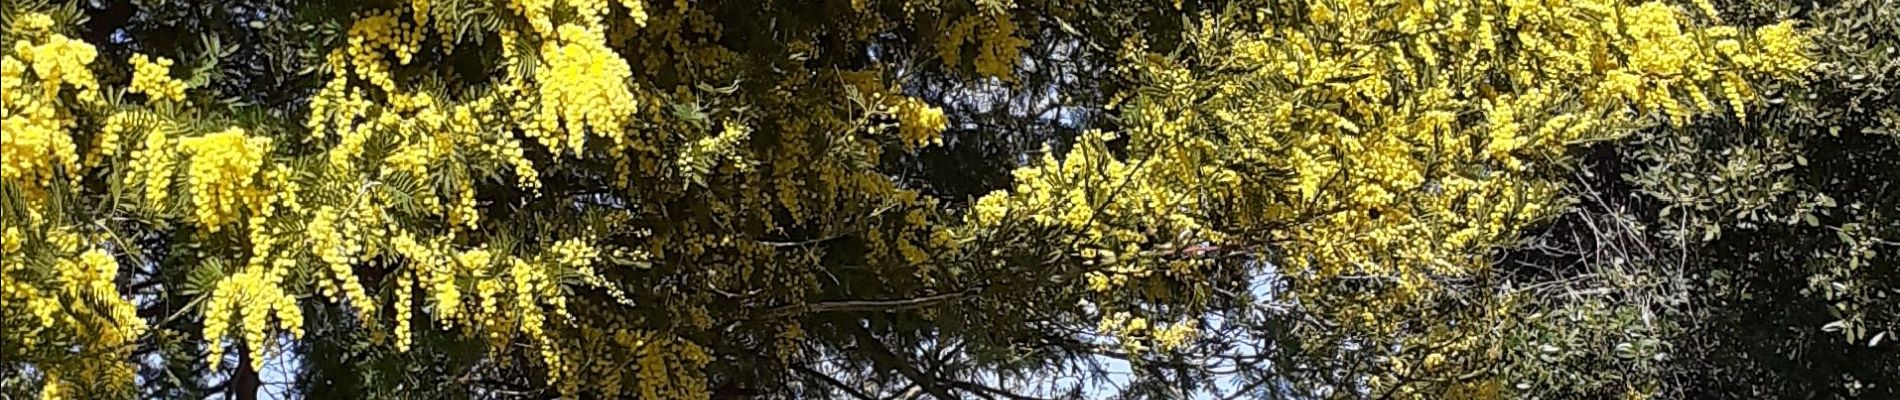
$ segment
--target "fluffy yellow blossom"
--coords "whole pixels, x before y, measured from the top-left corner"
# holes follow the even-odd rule
[[[329,277],[318,282],[324,295],[339,302],[346,302],[361,316],[366,317],[374,313],[375,307],[367,292],[355,275],[352,267],[363,250],[363,232],[355,218],[328,206],[317,209],[307,226],[307,243],[311,249],[327,267]]]
[[[30,198],[51,184],[52,179],[61,168],[70,173],[78,174],[81,160],[71,130],[76,123],[60,95],[65,89],[72,88],[77,99],[88,102],[99,100],[98,86],[89,66],[98,54],[92,45],[52,33],[36,43],[32,39],[15,41],[10,55],[0,56],[0,93],[0,130],[8,133],[0,138],[0,154],[5,154],[0,165],[0,179],[22,183]],[[45,15],[27,16],[27,26],[37,26]]]
[[[80,161],[77,150],[67,129],[69,123],[59,117],[50,104],[30,104],[28,109],[10,113],[0,120],[0,129],[8,133],[0,139],[0,152],[6,156],[4,162],[0,162],[0,177],[10,181],[25,183],[33,187],[44,187],[49,185],[59,167],[69,171],[77,171]]]
[[[521,142],[511,137],[501,138],[500,146],[495,146],[495,156],[501,159],[512,168],[515,174],[518,186],[532,190],[540,187],[539,174],[532,161],[526,159],[521,146]]]
[[[1807,54],[1806,48],[1810,41],[1810,34],[1796,29],[1793,21],[1783,21],[1778,23],[1762,27],[1755,31],[1754,46],[1758,49],[1751,59],[1755,64],[1746,66],[1784,77],[1793,76],[1804,72],[1815,63]]]
[[[555,153],[580,154],[590,134],[612,139],[614,145],[620,145],[626,138],[627,123],[634,112],[636,104],[628,81],[632,74],[627,62],[606,45],[604,36],[594,28],[577,24],[569,24],[559,27],[558,39],[545,41],[540,51],[544,66],[535,70],[540,106],[527,133]]]
[[[942,110],[931,106],[916,98],[904,98],[899,103],[897,110],[902,142],[907,149],[942,143],[942,133],[947,125],[947,121]]]
[[[42,221],[29,218],[20,225],[7,227],[0,235],[0,280],[0,305],[4,305],[9,318],[21,317],[19,326],[9,326],[3,335],[12,349],[63,354],[79,362],[38,364],[48,375],[44,385],[62,387],[55,389],[63,393],[70,388],[57,376],[77,374],[97,384],[111,385],[130,384],[134,365],[123,361],[131,354],[137,341],[147,332],[147,322],[139,316],[133,303],[119,288],[119,263],[106,249],[92,246],[96,238],[61,227],[50,228],[44,240],[30,240],[29,235],[45,226]],[[51,254],[50,264],[30,265],[26,261],[30,254]],[[58,347],[40,347],[52,343]]]
[[[142,188],[143,199],[148,206],[155,208],[164,205],[170,193],[170,187],[175,173],[173,165],[177,160],[176,148],[165,127],[157,127],[146,131],[142,146],[132,155],[131,170],[125,176],[126,184],[131,187]]]
[[[679,157],[677,161],[683,173],[698,184],[718,163],[725,162],[735,163],[740,169],[745,167],[744,149],[740,145],[750,136],[751,131],[741,124],[730,120],[722,124],[723,129],[717,134],[702,138],[691,143]]]
[[[97,83],[89,66],[98,55],[96,48],[90,44],[58,34],[53,34],[43,43],[34,45],[27,41],[15,42],[14,55],[30,65],[32,71],[41,81],[40,89],[50,97],[66,85],[78,90],[78,98],[82,100],[98,101]]]
[[[649,17],[646,12],[645,5],[645,0],[622,0],[621,2],[628,11],[629,17],[636,26],[645,26]]]
[[[555,258],[555,262],[561,265],[571,267],[581,267],[591,265],[600,256],[600,251],[581,239],[567,239],[555,243],[550,249]]]
[[[1165,352],[1181,348],[1198,336],[1198,323],[1191,321],[1186,322],[1169,324],[1156,329],[1153,334],[1157,350]]]
[[[9,255],[17,254],[23,247],[24,235],[17,226],[10,226],[5,228],[4,233],[0,235],[0,254]],[[16,263],[8,263],[11,265]]]
[[[691,342],[660,335],[649,335],[639,341],[643,348],[635,366],[640,383],[639,392],[642,398],[695,399],[709,398],[704,377],[690,374],[678,374],[676,372],[698,370],[711,360],[701,347]]]
[[[94,145],[88,153],[84,162],[88,168],[100,165],[104,161],[118,156],[124,134],[130,129],[132,116],[127,113],[119,113],[108,117],[103,123]]]
[[[418,49],[422,32],[407,22],[402,21],[395,11],[383,11],[373,13],[357,20],[351,26],[348,33],[348,45],[342,58],[348,61],[348,71],[336,71],[339,75],[348,72],[387,92],[394,93],[397,89],[386,55],[391,52],[395,55],[399,64],[408,64]]]
[[[145,322],[137,316],[135,307],[127,300],[117,297],[118,290],[115,282],[118,272],[118,263],[104,250],[94,249],[80,254],[76,259],[63,261],[56,268],[60,273],[70,299],[83,299],[94,298],[91,294],[111,294],[107,299],[104,314],[98,316],[108,321],[102,334],[107,336],[107,343],[121,343],[130,342],[145,331]]]
[[[15,27],[22,33],[43,33],[53,28],[56,23],[50,15],[40,12],[30,12],[16,16],[18,20]]]
[[[558,0],[510,0],[508,4],[509,8],[529,21],[535,32],[544,34],[552,32],[553,28],[551,10]]]
[[[184,97],[185,83],[169,77],[169,71],[173,64],[173,60],[162,57],[151,57],[141,54],[134,54],[129,61],[134,69],[133,78],[129,88],[129,92],[145,94],[155,101],[163,101],[176,102],[183,101]]]
[[[288,271],[282,268],[247,267],[244,271],[221,280],[213,290],[205,312],[204,337],[210,340],[208,360],[212,369],[217,369],[222,361],[223,347],[220,343],[234,323],[233,316],[241,318],[235,321],[241,328],[241,344],[259,355],[251,358],[252,364],[244,367],[260,370],[271,342],[269,335],[273,329],[299,338],[303,334],[301,309],[294,298],[284,291],[284,279]]]
[[[515,310],[522,318],[521,326],[523,331],[529,338],[537,340],[545,339],[546,331],[547,314],[566,315],[564,298],[555,293],[556,287],[547,272],[545,266],[516,258],[507,260],[509,281],[509,286],[512,290]]]
[[[242,128],[232,128],[218,133],[180,139],[178,145],[191,155],[189,163],[188,178],[198,224],[212,232],[217,232],[225,226],[239,220],[241,211],[261,209],[268,197],[259,178],[266,158],[271,150],[271,139],[266,137],[249,137]]]

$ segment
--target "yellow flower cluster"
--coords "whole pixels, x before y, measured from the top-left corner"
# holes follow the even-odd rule
[[[598,397],[706,398],[705,350],[686,338],[709,333],[718,308],[702,289],[764,292],[788,302],[804,301],[833,257],[814,246],[763,245],[759,236],[842,235],[865,246],[861,265],[914,273],[887,275],[896,287],[937,288],[941,255],[956,255],[958,234],[941,228],[936,206],[874,169],[881,141],[833,135],[872,116],[896,118],[897,141],[908,151],[941,142],[949,122],[941,109],[901,93],[879,66],[852,72],[820,71],[801,62],[773,62],[774,80],[732,92],[677,83],[729,81],[745,64],[722,43],[716,17],[683,1],[649,18],[644,0],[620,0],[629,18],[611,22],[608,0],[509,0],[510,15],[497,16],[501,52],[495,86],[436,90],[436,68],[397,68],[421,54],[428,29],[451,36],[443,2],[413,0],[407,9],[361,14],[325,61],[329,79],[311,100],[304,141],[327,164],[301,171],[297,161],[272,158],[272,140],[233,130],[194,137],[172,122],[145,123],[123,109],[104,119],[66,99],[96,100],[91,46],[52,33],[50,16],[27,15],[0,65],[5,182],[33,190],[79,172],[77,121],[104,121],[84,164],[113,165],[124,140],[139,141],[124,182],[142,191],[149,212],[163,219],[177,162],[188,156],[190,219],[211,233],[226,229],[249,234],[249,262],[211,291],[203,334],[217,342],[240,330],[242,344],[263,354],[273,334],[302,331],[291,271],[305,261],[321,263],[313,282],[325,299],[351,307],[379,339],[392,332],[397,350],[411,347],[414,322],[457,325],[504,353],[525,340],[567,398],[597,375],[607,382]],[[1699,24],[1676,6],[1616,1],[1288,1],[1259,15],[1188,22],[1193,69],[1142,48],[1142,37],[1130,38],[1115,70],[1150,91],[1124,93],[1116,132],[1087,131],[1065,155],[1049,149],[1015,174],[1015,186],[980,198],[966,220],[980,229],[1047,228],[1075,241],[1058,255],[1087,286],[1083,296],[1105,315],[1100,328],[1136,351],[1183,349],[1200,334],[1192,318],[1217,263],[1246,258],[1249,266],[1270,263],[1296,287],[1293,297],[1365,344],[1364,349],[1429,348],[1483,325],[1465,320],[1425,335],[1386,316],[1433,311],[1434,299],[1487,269],[1490,252],[1551,208],[1556,185],[1539,173],[1540,164],[1562,157],[1567,143],[1642,122],[1637,113],[1660,113],[1677,123],[1714,108],[1713,91],[1736,113],[1757,97],[1749,82],[1804,71],[1806,35],[1787,23],[1749,30]],[[41,323],[22,340],[75,332],[119,341],[136,334],[94,331],[62,306],[74,296],[112,294],[117,265],[94,238],[30,225],[6,227],[3,244],[8,261],[51,245],[61,260],[46,264],[0,263],[0,295],[9,311]],[[547,243],[541,254],[519,253],[480,218],[522,216],[546,173],[563,186],[607,163],[630,215],[690,204],[706,215],[679,219],[662,231],[630,240],[636,250],[576,238]],[[1005,1],[982,1],[970,15],[948,15],[933,2],[906,1],[902,12],[934,14],[948,22],[933,49],[945,64],[1009,83],[1027,45]],[[666,294],[662,321],[624,321],[616,312],[569,306],[575,280],[632,307],[617,275],[596,265],[663,259],[706,268],[655,268],[696,284]],[[131,91],[157,104],[184,101],[184,84],[168,76],[171,60],[133,55]],[[858,15],[841,40],[862,40],[883,28],[880,7],[854,1]],[[719,127],[653,115],[668,104],[701,104]],[[1473,346],[1459,343],[1423,359],[1425,366],[1466,364]],[[479,184],[511,169],[527,199]],[[792,37],[785,55],[796,61],[833,48]],[[797,351],[798,323],[789,322],[776,350],[781,359]],[[95,317],[134,328],[137,319],[116,304]],[[633,362],[639,384],[621,391],[620,374]],[[876,110],[842,106],[853,90]],[[539,170],[529,155],[574,164]],[[723,184],[694,192],[680,177]],[[72,396],[57,378],[48,378],[48,394]],[[384,278],[367,289],[358,269]],[[1266,15],[1272,10],[1307,10],[1303,15]],[[48,286],[46,275],[77,284]]]
[[[539,174],[533,163],[525,157],[521,142],[512,137],[504,137],[499,140],[499,144],[492,147],[491,153],[512,167],[516,177],[518,186],[530,189],[540,188]]]
[[[146,131],[141,147],[132,154],[131,170],[125,176],[126,186],[142,189],[143,198],[147,206],[156,209],[161,209],[170,193],[170,188],[175,172],[173,165],[177,160],[176,147],[164,127],[155,127]]]
[[[591,266],[600,255],[600,251],[582,239],[567,239],[555,243],[550,248],[556,263],[565,267],[576,268]]]
[[[70,86],[79,91],[77,95],[79,99],[87,101],[98,101],[97,83],[89,66],[98,55],[96,48],[87,43],[58,34],[52,34],[42,43],[35,45],[28,41],[15,42],[13,54],[28,63],[41,82],[40,88],[49,98],[64,86]]]
[[[373,104],[361,92],[349,86],[348,65],[342,49],[329,53],[327,65],[337,73],[311,98],[310,113],[304,125],[312,135],[304,140],[326,139],[332,135],[350,137],[361,135],[358,120],[366,117]]]
[[[979,226],[996,226],[1004,222],[1010,211],[1011,193],[1007,190],[999,190],[987,194],[977,200],[970,213],[970,222]]]
[[[628,9],[630,20],[637,26],[645,26],[649,17],[648,16],[645,9],[645,0],[622,0],[621,4]]]
[[[357,256],[363,252],[362,232],[355,218],[328,206],[324,206],[316,210],[307,226],[307,243],[312,252],[328,267],[329,279],[320,279],[319,286],[323,294],[333,300],[349,304],[364,318],[374,314],[375,307],[367,292],[358,280],[352,269]]]
[[[131,386],[135,366],[129,358],[147,328],[130,299],[121,293],[119,264],[109,250],[123,246],[104,246],[107,236],[96,230],[54,224],[67,222],[63,207],[53,207],[45,201],[57,193],[70,200],[82,186],[75,183],[87,175],[81,160],[75,133],[80,118],[105,104],[90,65],[98,55],[94,46],[57,33],[53,16],[37,12],[9,16],[8,46],[0,49],[0,185],[21,197],[8,197],[9,212],[0,237],[0,308],[11,325],[0,331],[12,361],[41,372],[41,398],[91,397],[86,387]],[[95,159],[103,149],[117,147],[116,139],[102,133],[83,153]]]
[[[8,100],[5,115],[0,121],[0,129],[8,133],[0,139],[0,152],[4,152],[5,160],[0,163],[0,178],[25,184],[30,188],[43,188],[50,185],[58,167],[76,171],[80,161],[71,136],[67,131],[71,124],[70,120],[61,117],[54,104],[45,104],[55,99]],[[19,63],[8,56],[0,67],[5,73],[0,78],[8,82],[5,87],[10,97],[31,93],[18,83],[21,79]]]
[[[459,275],[459,263],[450,259],[444,250],[446,238],[428,242],[420,242],[408,232],[397,232],[391,244],[392,250],[409,261],[408,269],[397,273],[395,308],[396,313],[395,346],[400,351],[407,351],[413,342],[411,308],[414,289],[422,289],[429,297],[429,303],[435,314],[446,325],[450,325],[462,315],[460,293],[454,281]],[[479,256],[484,258],[488,255],[484,252]]]
[[[208,360],[212,369],[217,369],[222,362],[223,346],[219,344],[232,326],[234,316],[242,318],[238,321],[242,331],[242,344],[255,353],[248,368],[259,371],[274,342],[269,340],[268,331],[274,328],[299,339],[303,333],[303,318],[295,297],[284,292],[284,281],[291,265],[278,265],[274,267],[247,267],[241,272],[222,279],[213,290],[206,306],[203,337],[210,342]],[[275,325],[270,324],[272,319],[276,321]]]
[[[249,137],[242,128],[231,128],[224,131],[207,135],[180,139],[178,145],[191,155],[189,164],[188,177],[197,223],[211,232],[217,232],[226,225],[238,221],[245,210],[260,211],[268,204],[269,193],[259,179],[265,160],[271,149],[271,139],[267,137]]]
[[[598,29],[578,24],[567,24],[560,27],[558,39],[544,42],[540,51],[544,66],[535,70],[540,105],[537,112],[532,115],[525,133],[536,139],[553,153],[579,155],[589,134],[611,138],[615,146],[621,146],[626,139],[627,123],[636,110],[630,83],[632,72],[625,59],[606,46],[606,39]]]
[[[401,351],[412,346],[414,324],[434,322],[463,328],[464,333],[481,336],[499,351],[511,351],[518,339],[530,343],[549,372],[549,381],[568,393],[586,382],[580,370],[599,354],[571,347],[569,334],[580,328],[569,313],[563,277],[578,277],[582,284],[601,288],[628,305],[628,295],[593,270],[603,251],[582,239],[559,240],[534,257],[454,246],[485,235],[477,223],[484,214],[475,189],[488,171],[461,165],[496,165],[513,170],[519,188],[538,189],[541,171],[529,158],[520,137],[532,138],[554,155],[582,156],[588,145],[604,144],[618,151],[639,146],[626,136],[636,112],[630,67],[603,37],[607,2],[565,1],[515,1],[510,6],[534,28],[501,33],[508,66],[530,65],[534,68],[508,68],[509,76],[497,88],[460,100],[406,86],[410,78],[383,61],[393,52],[400,58],[428,22],[421,16],[414,25],[388,13],[368,13],[351,31],[351,44],[328,55],[332,75],[312,101],[312,113],[305,123],[330,165],[318,172],[327,180],[313,189],[324,203],[341,196],[346,202],[315,204],[304,225],[309,235],[301,241],[324,267],[316,286],[328,300],[346,304],[378,330],[372,334]],[[703,141],[705,161],[731,159],[750,131],[734,123]],[[704,390],[703,359],[698,364],[667,364],[666,380],[651,383],[662,389],[670,382],[697,382],[668,391]],[[355,272],[371,259],[392,267],[382,289],[366,288]],[[388,207],[391,202],[419,200],[420,215]],[[537,52],[514,54],[516,41],[537,40]],[[411,178],[432,178],[448,176],[444,184],[407,185]],[[662,161],[640,160],[642,170],[657,171]],[[686,355],[687,344],[669,344],[664,351]],[[410,3],[417,16],[436,5]],[[413,311],[418,307],[430,308],[427,319]],[[644,3],[622,2],[637,12]],[[599,138],[612,139],[610,143],[588,143]],[[380,154],[381,160],[363,159],[370,154]]]
[[[1164,179],[1157,171],[1186,167],[1176,164],[1177,160],[1154,159],[1138,164],[1125,163],[1108,151],[1107,142],[1115,139],[1113,134],[1093,130],[1084,132],[1070,152],[1060,159],[1046,148],[1040,161],[1014,171],[1015,185],[1011,190],[994,192],[979,199],[967,219],[976,226],[997,226],[1012,218],[1024,218],[1037,225],[1060,227],[1079,237],[1072,249],[1087,265],[1086,281],[1091,291],[1111,296],[1114,289],[1147,279],[1195,280],[1197,261],[1175,257],[1157,249],[1184,249],[1220,236],[1182,212],[1207,208],[1199,202],[1210,199],[1181,192],[1190,186]],[[1214,177],[1193,178],[1226,182]]]
[[[1127,312],[1117,312],[1103,316],[1097,327],[1098,331],[1108,333],[1119,340],[1124,350],[1133,353],[1147,352],[1151,349],[1162,352],[1169,352],[1181,349],[1199,336],[1198,321],[1188,321],[1177,323],[1164,323],[1153,325],[1145,318],[1133,316]]]
[[[41,12],[29,12],[16,16],[17,20],[12,28],[17,32],[23,34],[41,34],[49,32],[54,28],[56,24],[51,15]]]
[[[509,281],[507,283],[512,292],[516,312],[521,318],[521,327],[529,338],[539,341],[546,340],[546,323],[547,313],[564,319],[567,315],[566,306],[566,297],[559,294],[559,289],[550,275],[546,265],[541,265],[517,258],[512,258],[507,261]],[[558,355],[550,353],[543,355],[551,359],[558,359]],[[543,310],[544,305],[548,310]]]
[[[405,21],[395,11],[383,11],[369,14],[355,21],[347,33],[348,44],[344,49],[350,72],[388,93],[396,93],[397,88],[384,53],[394,53],[399,64],[408,64],[418,50],[422,35],[420,29]],[[338,75],[343,76],[344,71],[338,70]]]
[[[30,219],[17,226],[8,226],[0,236],[0,254],[6,261],[0,263],[0,304],[10,320],[31,321],[22,326],[10,326],[0,335],[13,350],[39,354],[54,353],[73,356],[62,362],[35,365],[48,375],[41,384],[49,387],[69,384],[58,376],[76,376],[91,382],[119,385],[130,384],[134,365],[126,361],[140,338],[147,330],[147,323],[139,317],[131,300],[121,295],[117,284],[119,263],[106,250],[96,247],[80,252],[81,246],[99,241],[97,237],[87,237],[64,228],[50,228],[44,241],[29,239],[28,234],[42,228],[41,221]],[[50,264],[28,264],[29,251],[56,255]],[[56,395],[67,388],[52,389]],[[74,303],[90,305],[85,307],[73,307]],[[58,346],[42,347],[54,343]]]
[[[1784,21],[1756,29],[1752,46],[1756,51],[1737,55],[1735,62],[1748,70],[1765,72],[1782,76],[1790,76],[1806,72],[1815,62],[1808,54],[1807,47],[1811,41],[1811,34],[1795,29],[1793,21]]]
[[[383,160],[381,173],[385,175],[398,172],[406,173],[413,177],[425,177],[430,166],[453,154],[457,145],[472,143],[467,137],[457,138],[455,132],[472,133],[481,129],[468,120],[456,120],[457,125],[451,126],[450,112],[436,96],[426,94],[413,96],[398,93],[390,95],[390,108],[385,112],[395,112],[409,115],[395,124],[395,132],[404,142]]]
[[[1599,81],[1590,96],[1622,98],[1642,112],[1659,111],[1674,125],[1685,124],[1692,114],[1717,110],[1706,92],[1715,89],[1727,99],[1729,110],[1740,118],[1746,105],[1755,98],[1743,75],[1786,79],[1804,72],[1814,63],[1804,53],[1808,39],[1788,22],[1758,28],[1752,37],[1744,37],[1736,27],[1724,25],[1697,27],[1690,23],[1684,10],[1661,2],[1646,2],[1629,8],[1615,2],[1593,1],[1559,7],[1530,3],[1516,4],[1511,11],[1523,21],[1542,28],[1580,33],[1577,40],[1560,45],[1555,42],[1536,42],[1529,49],[1535,56],[1560,61],[1569,71],[1555,78]],[[1593,24],[1572,15],[1613,10],[1621,17]],[[1601,64],[1591,61],[1614,50],[1624,54],[1620,64]],[[1522,66],[1513,75],[1528,76],[1534,72]]]
[[[128,89],[130,92],[144,94],[154,101],[167,102],[179,102],[184,100],[185,83],[169,77],[169,71],[173,64],[173,60],[162,57],[151,57],[141,54],[135,54],[131,57],[130,62],[134,70],[132,80]]]
[[[79,255],[76,260],[66,260],[54,268],[60,272],[68,296],[74,299],[107,298],[105,314],[100,316],[109,322],[100,333],[107,335],[106,343],[129,343],[145,330],[145,322],[137,316],[135,307],[128,301],[118,297],[115,281],[118,275],[118,264],[108,253],[99,249],[92,249]]]
[[[1156,329],[1153,334],[1156,347],[1159,351],[1166,352],[1182,348],[1187,344],[1197,338],[1199,334],[1198,323],[1194,321],[1181,322],[1183,323],[1166,324]]]
[[[636,342],[643,345],[638,352],[639,358],[635,365],[640,383],[640,397],[648,399],[710,399],[707,383],[703,375],[678,373],[681,371],[699,371],[711,360],[701,347],[691,342],[660,335],[649,335]]]
[[[706,137],[692,142],[678,158],[677,162],[683,174],[698,183],[721,162],[729,162],[740,168],[745,168],[745,159],[741,152],[745,150],[739,145],[750,136],[751,131],[739,123],[727,121],[719,134]]]
[[[108,159],[118,156],[123,135],[131,128],[132,113],[117,113],[109,117],[103,122],[92,149],[88,152],[84,162],[88,169],[99,165]]]
[[[597,271],[594,265],[601,257],[602,251],[586,241],[577,238],[559,241],[550,247],[549,251],[556,264],[569,268],[572,274],[578,276],[583,284],[603,290],[618,303],[631,306],[635,304],[620,287],[610,282]],[[644,259],[644,254],[624,254],[620,257]]]
[[[16,331],[23,347],[29,349],[36,347],[43,332],[48,329],[54,329],[71,319],[63,314],[61,301],[55,294],[43,291],[24,276],[28,268],[25,262],[10,261],[0,264],[0,285],[0,300],[4,300],[5,304],[17,307],[24,306],[27,315],[31,315],[38,324],[9,332],[9,340]],[[9,260],[21,260],[24,243],[24,234],[16,227],[8,227],[4,235],[5,252],[0,254],[5,256]]]
[[[446,250],[446,239],[440,239],[430,242],[420,242],[407,233],[399,233],[393,245],[395,251],[410,260],[415,282],[410,283],[419,287],[431,296],[431,307],[442,322],[452,326],[454,322],[466,314],[462,309],[462,294],[456,280],[479,268],[486,268],[490,256],[487,251],[478,249],[456,254],[452,260]]]
[[[553,31],[554,25],[552,11],[558,0],[509,0],[508,5],[510,10],[528,20],[535,32],[545,34]]]
[[[44,382],[38,397],[41,400],[59,400],[65,398],[62,394],[62,388],[66,383],[59,378],[58,373],[49,371]]]
[[[588,354],[585,358],[551,366],[551,377],[563,393],[579,393],[582,383],[588,384],[590,392],[612,397],[679,399],[710,399],[706,377],[699,372],[711,359],[704,349],[695,343],[668,333],[622,327],[622,321],[600,327],[582,327],[579,344],[562,344],[561,352],[573,354]],[[630,387],[625,382],[631,377],[635,384]]]
[[[0,129],[8,133],[0,138],[0,153],[5,155],[0,164],[0,178],[21,184],[29,198],[35,198],[50,185],[59,168],[78,174],[81,160],[70,131],[76,123],[59,94],[66,88],[77,90],[76,98],[86,102],[99,101],[97,85],[89,66],[97,56],[97,50],[89,44],[60,35],[43,32],[51,19],[41,13],[25,16],[23,39],[15,42],[10,54],[0,56]]]
[[[899,101],[897,109],[897,116],[899,120],[902,141],[906,149],[912,149],[933,144],[942,144],[942,132],[947,126],[947,121],[942,110],[931,106],[919,99],[906,97]]]

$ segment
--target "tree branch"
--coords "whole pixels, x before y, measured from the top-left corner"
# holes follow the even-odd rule
[[[862,400],[875,400],[875,398],[832,377],[802,364],[794,364],[790,366],[795,370],[812,377],[820,379],[820,381],[835,387],[857,399]]]
[[[982,292],[981,286],[961,291],[907,299],[883,300],[845,300],[781,306],[766,311],[761,317],[770,318],[801,314],[841,311],[878,311],[910,309],[924,307],[961,299]]]
[[[987,392],[1011,399],[1016,400],[1050,400],[1047,399],[1017,394],[1006,390],[1000,389],[977,383],[957,380],[948,381],[954,386],[975,392]]]
[[[952,396],[948,390],[933,377],[921,373],[912,365],[899,359],[890,349],[879,340],[865,327],[852,325],[853,333],[857,339],[859,347],[865,350],[875,364],[888,370],[894,370],[907,378],[931,395],[941,400],[954,400],[959,398]]]

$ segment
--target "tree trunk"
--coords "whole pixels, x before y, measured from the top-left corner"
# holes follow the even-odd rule
[[[229,387],[233,392],[233,398],[240,400],[256,400],[260,383],[258,372],[252,366],[252,353],[246,346],[236,346],[238,350],[238,362],[237,369],[231,378]]]

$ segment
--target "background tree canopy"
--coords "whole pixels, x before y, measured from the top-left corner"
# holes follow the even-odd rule
[[[9,398],[840,398],[1900,398],[1900,48],[1900,8],[1890,1],[1381,0],[1111,1],[1057,0],[509,0],[313,1],[308,0],[0,2],[0,395]]]

